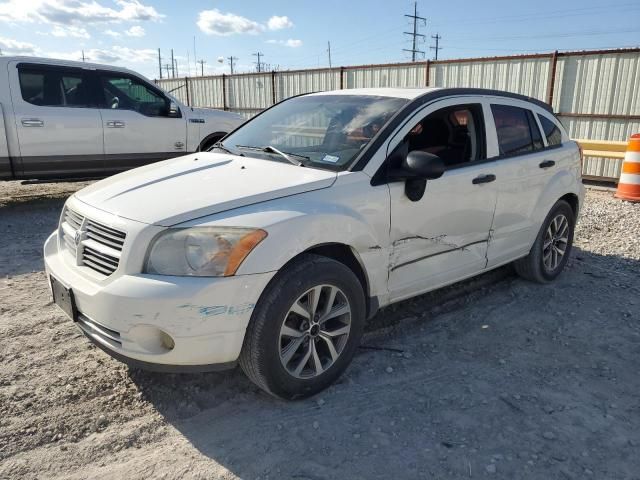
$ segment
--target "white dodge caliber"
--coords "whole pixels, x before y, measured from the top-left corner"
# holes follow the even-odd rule
[[[77,192],[65,203],[58,229],[47,239],[43,253],[54,299],[95,345],[132,366],[163,371],[205,371],[232,367],[238,363],[251,380],[271,394],[285,398],[307,397],[330,385],[346,368],[355,354],[366,320],[382,307],[513,262],[523,278],[548,283],[561,273],[571,250],[575,223],[583,198],[580,151],[546,104],[530,98],[489,89],[353,89],[296,96],[269,108],[227,136],[212,149],[121,173]]]

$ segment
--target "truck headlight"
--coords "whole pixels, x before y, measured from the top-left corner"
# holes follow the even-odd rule
[[[145,264],[145,273],[164,275],[189,276],[233,276],[245,258],[268,234],[263,230],[247,228],[215,227],[194,227],[192,228],[170,228],[163,232],[155,238],[150,247]]]

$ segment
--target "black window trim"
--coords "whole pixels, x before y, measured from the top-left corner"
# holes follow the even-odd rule
[[[564,147],[564,143],[563,139],[559,144],[551,145],[548,144],[548,140],[544,131],[544,128],[542,127],[542,123],[540,119],[540,113],[536,112],[533,112],[538,122],[541,133],[545,143],[547,144],[543,150],[550,150]],[[555,115],[552,115],[553,119],[546,118],[548,120],[555,124],[559,131],[562,138],[563,132],[562,128],[558,124],[562,123],[560,122]]]
[[[21,62],[16,65],[18,73],[18,82],[20,89],[20,98],[25,102],[31,105],[41,108],[60,108],[83,109],[95,109],[99,108],[95,92],[95,79],[92,74],[93,70],[72,66],[48,64],[44,63]],[[22,71],[39,71],[44,71],[66,73],[80,75],[86,80],[89,86],[88,91],[88,101],[87,105],[38,105],[30,102],[24,98],[22,90],[22,84],[20,76]]]

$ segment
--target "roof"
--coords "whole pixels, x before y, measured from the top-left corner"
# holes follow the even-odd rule
[[[503,97],[520,100],[532,103],[553,114],[552,108],[546,103],[538,99],[511,92],[497,90],[477,88],[461,88],[453,87],[449,88],[431,87],[425,87],[423,88],[359,88],[317,92],[309,95],[363,95],[380,96],[402,98],[419,101],[419,103],[445,97],[466,95]]]
[[[0,65],[9,63],[13,61],[28,63],[40,63],[44,64],[65,66],[88,69],[111,70],[122,72],[127,72],[142,76],[138,73],[123,67],[101,64],[78,61],[29,56],[0,56]]]

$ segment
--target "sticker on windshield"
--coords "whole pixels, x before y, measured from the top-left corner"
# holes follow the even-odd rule
[[[340,157],[326,154],[322,159],[322,161],[332,163],[336,163],[339,161]]]

